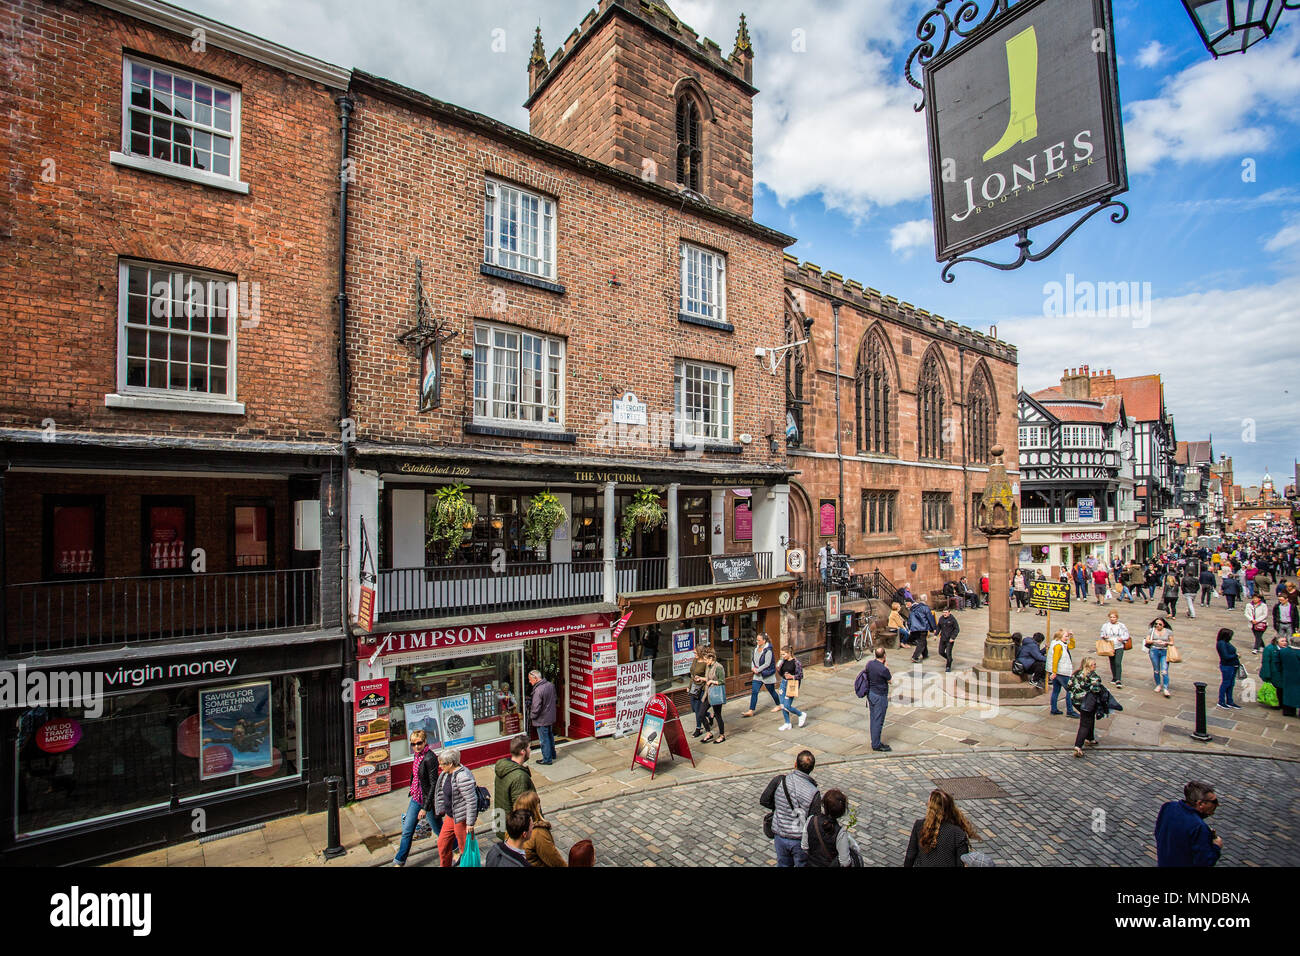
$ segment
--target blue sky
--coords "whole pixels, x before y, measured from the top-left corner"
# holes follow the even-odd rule
[[[1031,390],[1056,384],[1065,366],[1110,367],[1118,377],[1161,372],[1180,440],[1214,438],[1215,452],[1233,456],[1239,484],[1255,483],[1267,465],[1280,486],[1289,482],[1300,444],[1294,365],[1300,315],[1300,12],[1286,13],[1277,34],[1243,54],[1211,60],[1180,3],[1169,0],[1113,0],[1130,185],[1128,222],[1116,226],[1097,216],[1047,260],[1008,274],[964,264],[946,286],[934,261],[924,118],[912,109],[918,95],[901,77],[919,18],[934,4],[913,0],[672,0],[678,17],[731,52],[739,14],[746,12],[755,48],[755,219],[799,237],[792,254],[982,331],[992,325],[1020,350],[1020,383]],[[485,0],[472,6],[440,0],[372,0],[362,17],[348,0],[185,0],[188,8],[343,66],[360,67],[527,130],[525,66],[534,28],[540,24],[549,54],[576,27],[595,0]],[[1150,295],[1143,316],[1047,315],[1045,286],[1069,275],[1077,282],[1132,283]],[[977,253],[996,260],[1015,258],[1009,242]],[[1039,249],[1057,234],[1052,224],[1037,232]]]

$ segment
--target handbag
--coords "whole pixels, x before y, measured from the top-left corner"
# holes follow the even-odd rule
[[[458,866],[463,867],[482,867],[481,856],[477,839],[472,831],[467,835],[465,848],[461,856]]]
[[[785,696],[789,699],[796,699],[799,695],[800,681],[797,679],[787,679],[786,684]]]
[[[1239,661],[1237,665],[1236,676],[1238,680],[1243,680],[1249,677],[1249,674],[1245,667]]]
[[[1096,652],[1099,656],[1108,657],[1113,657],[1115,652],[1114,644],[1108,639],[1103,638],[1096,641]]]
[[[1182,657],[1175,644],[1169,643],[1167,650],[1167,655],[1166,660],[1170,663],[1178,663],[1182,661]]]
[[[708,692],[708,701],[711,706],[719,706],[725,704],[725,689],[723,685],[719,684],[709,685]]]
[[[1125,637],[1123,646],[1123,650],[1127,651],[1132,649],[1133,645],[1132,637],[1130,635]]]

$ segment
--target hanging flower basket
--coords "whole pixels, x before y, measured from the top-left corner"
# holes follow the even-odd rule
[[[548,490],[536,494],[530,499],[524,519],[523,532],[526,544],[530,547],[540,550],[550,542],[556,530],[568,521],[568,515],[558,498]]]
[[[645,532],[656,530],[666,524],[667,512],[660,503],[658,494],[652,488],[644,488],[637,492],[632,501],[623,510],[620,540],[624,553],[630,548],[632,537],[636,529]]]
[[[426,545],[429,550],[445,547],[445,557],[450,560],[473,528],[478,515],[476,508],[465,496],[468,486],[460,483],[439,488],[428,510],[426,526],[428,530]]]

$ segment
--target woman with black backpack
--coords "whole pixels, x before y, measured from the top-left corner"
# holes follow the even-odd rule
[[[814,814],[809,820],[802,835],[801,845],[806,855],[808,867],[863,867],[861,853],[854,839],[839,822],[847,809],[847,799],[843,792],[837,789],[830,789],[822,797],[821,812]]]

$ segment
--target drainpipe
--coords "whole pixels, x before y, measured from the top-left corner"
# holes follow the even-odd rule
[[[349,581],[350,557],[350,501],[349,456],[349,380],[346,329],[348,302],[346,288],[348,187],[350,178],[345,173],[349,156],[349,123],[355,102],[345,93],[336,98],[339,109],[341,144],[339,179],[338,291],[336,298],[338,317],[338,352],[341,482],[340,561],[341,623],[344,637],[343,660],[343,674],[345,678],[356,678],[357,659],[349,621],[350,590]],[[350,714],[342,723],[342,755],[350,754],[352,746]],[[348,800],[354,797],[353,775],[347,772],[347,760],[337,771],[345,780]]]
[[[839,483],[837,540],[839,553],[846,554],[846,527],[843,514],[844,508],[844,461],[842,453],[842,440],[839,351],[839,317],[840,307],[837,301],[833,306],[834,353],[836,428],[836,455],[838,463]]]
[[[969,478],[968,434],[965,427],[961,427],[960,432],[962,437],[963,509],[963,571],[965,564],[965,560],[969,555],[970,497],[968,488]],[[959,389],[965,389],[964,364],[965,349],[959,346]],[[963,420],[967,404],[963,401],[961,404]]]

